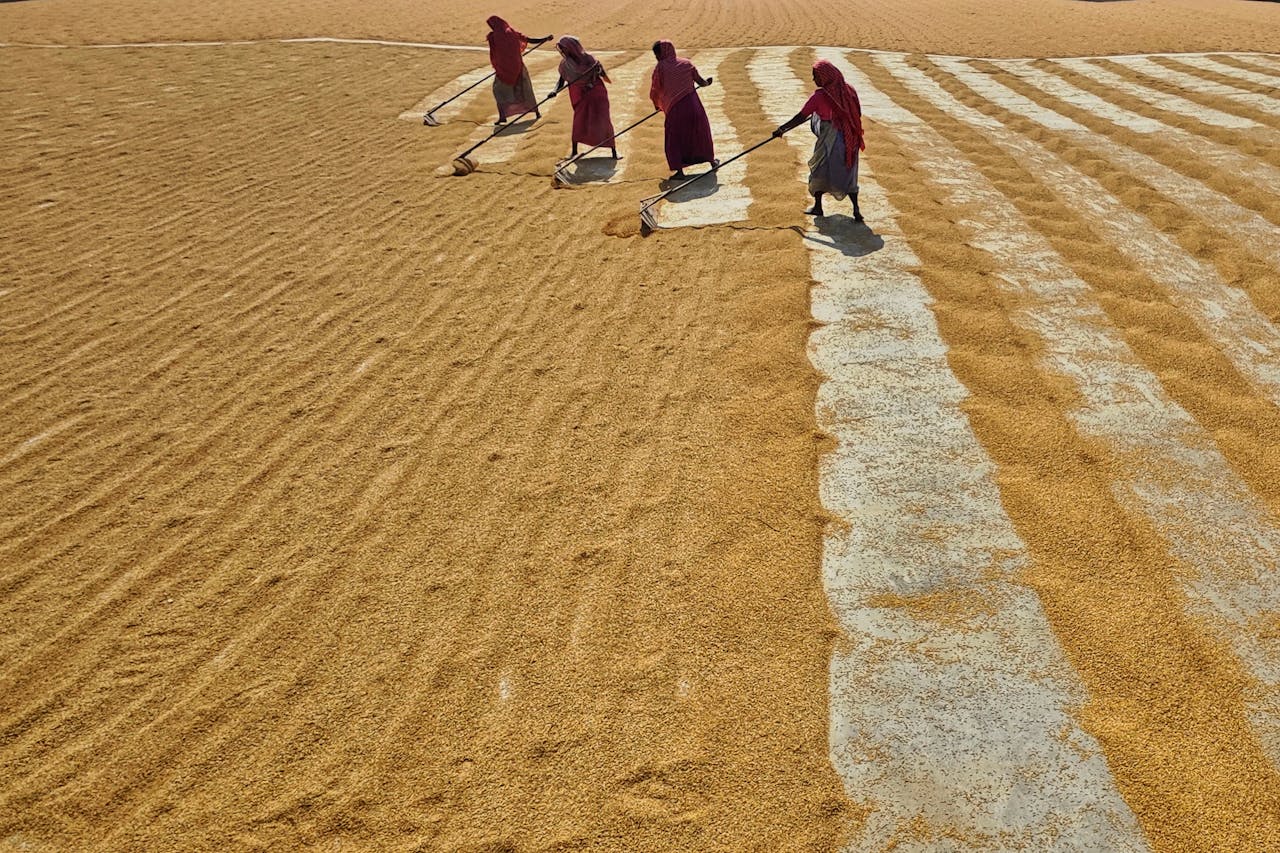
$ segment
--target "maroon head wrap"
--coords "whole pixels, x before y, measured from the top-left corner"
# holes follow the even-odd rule
[[[491,64],[495,71],[497,78],[507,85],[514,85],[518,83],[524,71],[522,54],[528,43],[527,37],[510,27],[505,20],[495,15],[488,18],[487,22],[492,31],[487,36]]]
[[[673,44],[669,41],[663,40],[658,42],[658,61],[653,72],[650,96],[655,108],[666,112],[683,98],[694,91],[696,87],[695,81],[696,69],[688,59],[678,57]]]
[[[568,83],[581,82],[585,88],[590,88],[601,78],[608,80],[599,62],[590,54],[586,52],[578,39],[570,35],[564,35],[556,43],[562,55],[559,70],[560,77]]]

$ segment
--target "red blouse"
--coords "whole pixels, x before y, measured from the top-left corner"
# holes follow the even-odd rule
[[[801,109],[801,114],[807,117],[816,113],[823,121],[832,121],[835,114],[834,105],[828,95],[823,90],[819,89],[814,92]]]

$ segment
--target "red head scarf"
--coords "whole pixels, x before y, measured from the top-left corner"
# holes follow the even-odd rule
[[[486,20],[492,31],[487,37],[491,64],[495,71],[497,78],[507,85],[516,85],[524,72],[523,59],[521,55],[528,43],[527,37],[512,28],[501,18],[495,15]]]
[[[821,60],[814,64],[813,69],[816,82],[832,103],[834,110],[834,121],[844,137],[846,167],[852,167],[857,152],[865,150],[860,103],[857,93],[845,80],[839,69],[829,61]]]
[[[601,78],[608,80],[599,62],[591,55],[586,53],[579,40],[573,36],[564,35],[556,43],[563,57],[559,66],[559,75],[568,83],[581,82],[585,88],[590,88]]]
[[[658,42],[658,61],[653,72],[650,97],[655,107],[666,112],[683,98],[694,91],[696,87],[695,80],[696,70],[693,64],[688,60],[677,56],[674,46],[670,41],[663,40]]]

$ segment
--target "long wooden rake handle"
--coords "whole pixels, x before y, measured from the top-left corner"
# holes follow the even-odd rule
[[[611,142],[616,141],[617,138],[639,126],[655,116],[659,114],[660,110],[655,110],[613,135]],[[601,148],[606,147],[614,147],[609,143],[602,143],[566,160],[560,164],[560,168],[564,168],[574,163]]]
[[[542,106],[557,96],[559,90],[554,89],[549,94],[535,104],[534,108],[525,111],[495,130],[487,137],[483,139],[454,158],[456,160],[464,160],[477,149],[500,134],[511,126],[517,123],[526,116],[539,111]],[[574,78],[566,86],[581,79],[589,74],[590,70]]]
[[[487,142],[500,135],[511,126],[517,123],[526,116],[537,112],[542,106],[552,99],[556,95],[548,95],[538,102],[533,109],[527,110],[496,129],[488,136],[455,157],[455,159],[464,159]]]
[[[777,137],[771,136],[726,160],[721,162],[708,171],[695,176],[679,185],[656,196],[642,200],[641,211],[642,215],[654,206],[669,196],[716,172],[737,160],[773,141]]]
[[[496,70],[488,74],[441,103],[429,110],[424,115],[424,119],[473,89],[492,78],[496,74]],[[522,53],[522,56],[527,56],[542,45],[543,41],[532,46]]]

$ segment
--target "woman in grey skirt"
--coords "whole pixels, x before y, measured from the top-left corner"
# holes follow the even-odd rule
[[[858,165],[860,152],[865,149],[861,120],[861,107],[856,91],[847,84],[838,68],[823,59],[813,66],[813,77],[818,88],[796,115],[774,131],[774,137],[778,137],[808,120],[816,137],[814,151],[809,161],[808,189],[815,202],[805,213],[824,217],[823,198],[827,193],[839,200],[851,197],[855,221],[863,221],[858,202]]]
[[[486,20],[491,30],[487,37],[491,64],[494,69],[493,91],[498,111],[497,125],[502,125],[508,118],[532,111],[541,119],[528,71],[523,61],[523,52],[529,44],[540,44],[552,38],[532,39],[515,30],[504,20],[496,15]]]

